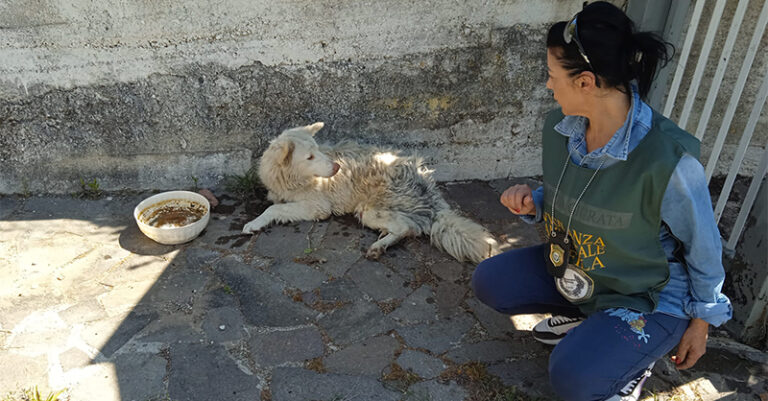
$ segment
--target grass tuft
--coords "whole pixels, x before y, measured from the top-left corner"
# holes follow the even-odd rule
[[[32,389],[23,389],[19,392],[12,392],[0,398],[0,401],[65,401],[69,399],[69,396],[65,399],[60,397],[64,392],[64,390],[49,393],[47,396],[42,396],[37,386]]]
[[[540,400],[538,398],[530,396],[518,391],[515,387],[509,386],[505,386],[499,378],[488,373],[485,364],[478,362],[470,362],[460,365],[451,367],[441,374],[440,378],[444,380],[453,380],[468,390],[470,394],[468,401],[529,401]]]
[[[243,175],[230,175],[225,178],[224,184],[226,191],[232,194],[239,199],[246,199],[258,194],[263,191],[263,186],[260,181],[257,170],[256,168],[252,168]]]

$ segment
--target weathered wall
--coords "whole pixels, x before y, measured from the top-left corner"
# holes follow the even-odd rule
[[[550,23],[568,18],[582,6],[579,0],[410,1],[308,0],[278,1],[261,0],[123,1],[14,0],[0,5],[0,193],[27,192],[70,192],[79,189],[81,179],[98,181],[102,189],[165,189],[191,186],[194,175],[202,186],[217,185],[225,174],[242,174],[276,134],[288,127],[323,120],[327,125],[318,137],[334,141],[347,138],[416,150],[427,157],[440,180],[537,175],[540,171],[539,131],[542,113],[555,105],[545,88],[545,33]]]
[[[768,268],[768,251],[765,246],[768,239],[768,178],[764,178],[746,224],[742,238],[735,251],[734,257],[725,260],[727,274],[724,292],[730,297],[733,304],[734,315],[732,320],[728,322],[726,327],[738,335],[741,340],[762,349],[768,350]]]

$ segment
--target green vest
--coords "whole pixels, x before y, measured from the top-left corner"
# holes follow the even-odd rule
[[[659,293],[669,280],[668,262],[659,237],[661,223],[661,202],[670,177],[685,152],[699,158],[699,141],[654,110],[651,129],[633,151],[629,153],[628,159],[600,169],[580,200],[573,215],[569,233],[572,239],[569,268],[563,278],[555,279],[559,291],[585,314],[612,307],[623,307],[646,313],[652,312],[657,306]],[[560,109],[548,113],[543,130],[543,152],[542,159],[545,189],[543,214],[547,232],[551,232],[552,222],[561,231],[565,231],[572,208],[595,171],[572,163],[567,150],[568,138],[555,131],[554,126],[564,118]],[[568,165],[558,190],[553,220],[551,215],[553,194],[567,157]]]

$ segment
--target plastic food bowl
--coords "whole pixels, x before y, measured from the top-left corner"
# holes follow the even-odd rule
[[[134,209],[134,218],[141,232],[156,242],[167,245],[181,244],[190,241],[198,236],[208,224],[210,216],[210,205],[208,200],[203,196],[197,193],[186,191],[170,191],[154,195],[140,202]]]

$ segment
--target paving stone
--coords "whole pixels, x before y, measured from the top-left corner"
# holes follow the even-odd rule
[[[357,301],[363,299],[364,295],[350,279],[344,278],[340,278],[324,283],[312,291],[304,293],[302,296],[304,301],[308,306],[318,302],[328,305],[347,303],[352,303]]]
[[[430,379],[437,377],[447,367],[443,361],[419,351],[405,349],[396,360],[397,364],[405,370],[415,373],[421,378]]]
[[[394,357],[394,353],[400,346],[399,342],[391,336],[386,335],[370,338],[348,346],[324,358],[323,364],[328,372],[355,375],[363,375],[367,376],[380,377],[383,369],[389,366],[392,362]]]
[[[514,332],[517,330],[509,319],[509,315],[500,313],[484,304],[472,296],[465,301],[490,337],[495,338],[509,338],[510,333]]]
[[[34,312],[23,319],[13,330],[13,335],[8,343],[2,345],[17,353],[29,356],[45,356],[49,351],[58,349],[63,350],[67,348],[67,335],[61,333],[68,333],[67,326],[63,320],[55,312],[49,311]]]
[[[408,325],[425,322],[433,321],[437,319],[437,310],[432,292],[432,288],[428,285],[423,285],[404,299],[400,306],[387,316],[401,324]]]
[[[165,391],[165,384],[162,382],[166,374],[167,361],[158,355],[149,353],[131,353],[118,355],[113,361],[122,400],[147,400],[158,395],[162,395]]]
[[[308,221],[298,222],[298,226],[300,231],[308,233],[310,244],[312,248],[318,248],[318,246],[323,240],[326,236],[329,228],[332,222],[336,218],[332,217],[332,218],[320,221]]]
[[[79,349],[75,348],[71,348],[64,352],[59,355],[59,361],[61,365],[64,372],[74,368],[80,368],[86,366],[90,363],[91,359],[86,353]]]
[[[275,225],[268,228],[263,232],[256,234],[251,252],[263,256],[273,258],[277,260],[290,261],[305,254],[305,250],[310,246],[307,239],[309,228],[305,226],[300,226],[296,223],[287,225]]]
[[[510,177],[508,178],[496,179],[488,181],[487,183],[500,197],[505,190],[514,185],[522,184],[529,185],[532,189],[536,189],[537,187],[543,185],[541,181],[537,179],[529,177]]]
[[[326,274],[306,265],[288,261],[289,262],[281,261],[270,269],[287,282],[290,287],[296,288],[302,291],[308,291],[317,287],[329,278]]]
[[[191,268],[198,269],[210,265],[223,256],[220,251],[196,247],[185,248],[179,255],[179,258],[183,261],[185,265]]]
[[[348,273],[349,278],[356,283],[358,287],[376,301],[381,301],[391,299],[398,299],[407,296],[410,291],[407,280],[398,275],[388,268],[380,263],[365,259],[361,259],[352,266]]]
[[[358,401],[395,401],[400,399],[400,393],[385,388],[377,379],[364,376],[353,376],[327,373],[323,374],[299,368],[278,368],[273,370],[270,388],[273,401],[341,400]]]
[[[180,266],[170,266],[165,271],[156,281],[152,287],[145,295],[145,302],[160,303],[194,303],[190,300],[200,296],[208,281],[212,279],[213,275],[210,271],[192,267]]]
[[[105,198],[95,200],[74,198],[70,196],[48,196],[44,197],[31,197],[25,200],[22,208],[19,212],[26,217],[31,217],[55,219],[88,220],[104,225],[115,225],[109,223],[132,221],[131,214],[135,205],[136,197],[122,197],[109,200]],[[124,211],[128,213],[116,213],[116,211]]]
[[[116,371],[115,366],[111,361],[107,363],[93,364],[80,369],[75,370],[72,378],[68,384],[68,392],[70,400],[92,400],[96,393],[99,401],[124,401],[120,393],[119,376]]]
[[[202,329],[206,334],[208,339],[217,342],[233,342],[241,340],[245,332],[242,315],[238,309],[233,307],[224,307],[207,311],[202,324]]]
[[[415,348],[423,348],[435,354],[441,354],[454,346],[458,345],[464,335],[475,323],[474,319],[470,316],[465,314],[451,318],[447,318],[435,323],[398,328],[397,331],[404,339],[409,346]]]
[[[101,304],[95,299],[92,298],[74,305],[60,312],[59,315],[63,320],[70,324],[75,323],[85,323],[108,317]]]
[[[448,317],[463,312],[463,310],[460,306],[466,295],[469,290],[466,285],[462,285],[447,281],[439,282],[435,289],[434,302],[437,308],[438,315],[442,317]]]
[[[302,304],[294,302],[287,296],[283,294],[284,284],[267,273],[245,264],[239,257],[232,255],[222,259],[217,270],[217,274],[225,284],[229,286],[239,301],[241,310],[247,323],[251,325],[276,327],[291,326],[306,324],[315,313]]]
[[[320,241],[313,241],[313,246],[315,250],[310,256],[327,261],[319,266],[325,273],[335,277],[342,277],[351,265],[364,255],[359,248],[359,243],[360,233],[365,229],[355,223],[354,219],[346,217],[333,217],[326,228],[324,235]]]
[[[391,330],[395,325],[393,321],[384,315],[376,305],[369,302],[360,301],[353,304],[345,306],[330,312],[319,320],[318,324],[324,328],[335,344],[343,345],[353,343]]]
[[[228,287],[219,287],[207,292],[203,294],[202,299],[203,304],[208,308],[216,308],[228,306],[238,307],[238,303],[237,299],[234,295],[234,292]]]
[[[10,197],[0,196],[0,219],[4,219],[11,215],[18,208],[21,203],[19,199],[15,197]]]
[[[251,401],[260,399],[260,380],[255,376],[244,373],[230,357],[226,349],[222,346],[206,344],[175,344],[170,347],[170,361],[171,369],[168,376],[168,396],[174,400],[210,400]]]
[[[146,326],[135,338],[138,341],[145,343],[156,342],[168,344],[179,343],[198,343],[204,340],[205,337],[202,332],[194,327],[191,315],[181,314],[173,314],[169,315],[160,315]]]
[[[354,263],[363,258],[363,254],[356,250],[340,250],[325,248],[321,248],[311,254],[311,257],[318,259],[325,260],[325,262],[316,266],[329,277],[338,278],[343,277]]]
[[[38,227],[40,231],[35,231],[35,235],[41,235],[41,231],[45,233],[43,238],[31,237],[16,243],[16,262],[29,273],[41,273],[35,277],[26,277],[43,281],[48,281],[40,279],[47,278],[48,273],[53,269],[62,267],[93,250],[97,246],[80,235],[64,231],[64,227],[55,226],[51,228]]]
[[[156,279],[149,279],[139,282],[130,282],[113,285],[110,291],[100,294],[97,298],[102,305],[109,316],[121,315],[138,307],[145,307],[147,303],[151,303],[149,298],[145,297],[152,289],[156,283]]]
[[[467,391],[456,383],[452,381],[447,384],[444,384],[435,380],[429,380],[411,385],[406,392],[405,401],[463,401],[469,394]]]
[[[524,359],[508,362],[504,362],[492,365],[488,367],[488,373],[499,377],[505,386],[514,386],[520,391],[534,397],[542,397],[546,399],[557,399],[556,395],[549,384],[548,365],[548,357],[540,357],[533,359]]]
[[[380,257],[379,261],[388,266],[399,275],[410,281],[414,280],[416,272],[420,271],[423,267],[423,263],[419,251],[422,248],[411,244],[418,243],[423,243],[428,244],[428,237],[420,237],[418,238],[408,238],[401,240],[401,242],[391,247]]]
[[[0,370],[3,372],[0,375],[0,394],[4,396],[6,392],[19,390],[25,388],[36,385],[40,385],[40,391],[46,393],[50,390],[47,385],[48,381],[48,362],[47,357],[31,357],[14,354],[4,350],[0,354]]]
[[[451,259],[437,262],[431,265],[430,268],[431,272],[436,276],[445,281],[454,282],[461,279],[466,268],[465,265],[455,260]]]
[[[158,313],[153,311],[134,311],[124,316],[120,316],[87,324],[84,328],[81,334],[82,338],[91,346],[100,349],[101,353],[108,358],[111,356],[151,322],[159,317]]]
[[[450,183],[444,187],[451,201],[457,204],[462,211],[487,228],[493,233],[503,235],[502,244],[505,248],[533,246],[542,242],[541,238],[536,226],[524,222],[506,209],[499,201],[499,194],[485,182],[474,181],[470,182]]]
[[[282,330],[265,333],[253,334],[249,341],[252,357],[257,366],[264,367],[273,367],[288,362],[299,362],[318,357],[323,355],[325,348],[321,335],[318,329],[314,327],[306,327],[292,330]]]
[[[463,344],[458,348],[450,350],[445,356],[458,364],[461,364],[473,361],[477,361],[487,363],[499,362],[511,357],[518,357],[527,355],[531,352],[524,345],[518,342],[494,340],[470,344]]]
[[[198,238],[193,241],[193,246],[208,247],[229,251],[240,251],[246,249],[254,240],[254,236],[250,234],[243,234],[242,231],[243,224],[239,223],[234,217],[220,215],[210,219],[208,224]]]
[[[128,250],[134,254],[143,255],[164,255],[175,251],[181,247],[180,245],[164,245],[154,241],[143,234],[135,223],[130,223],[124,230],[120,232],[118,242],[121,248]]]

